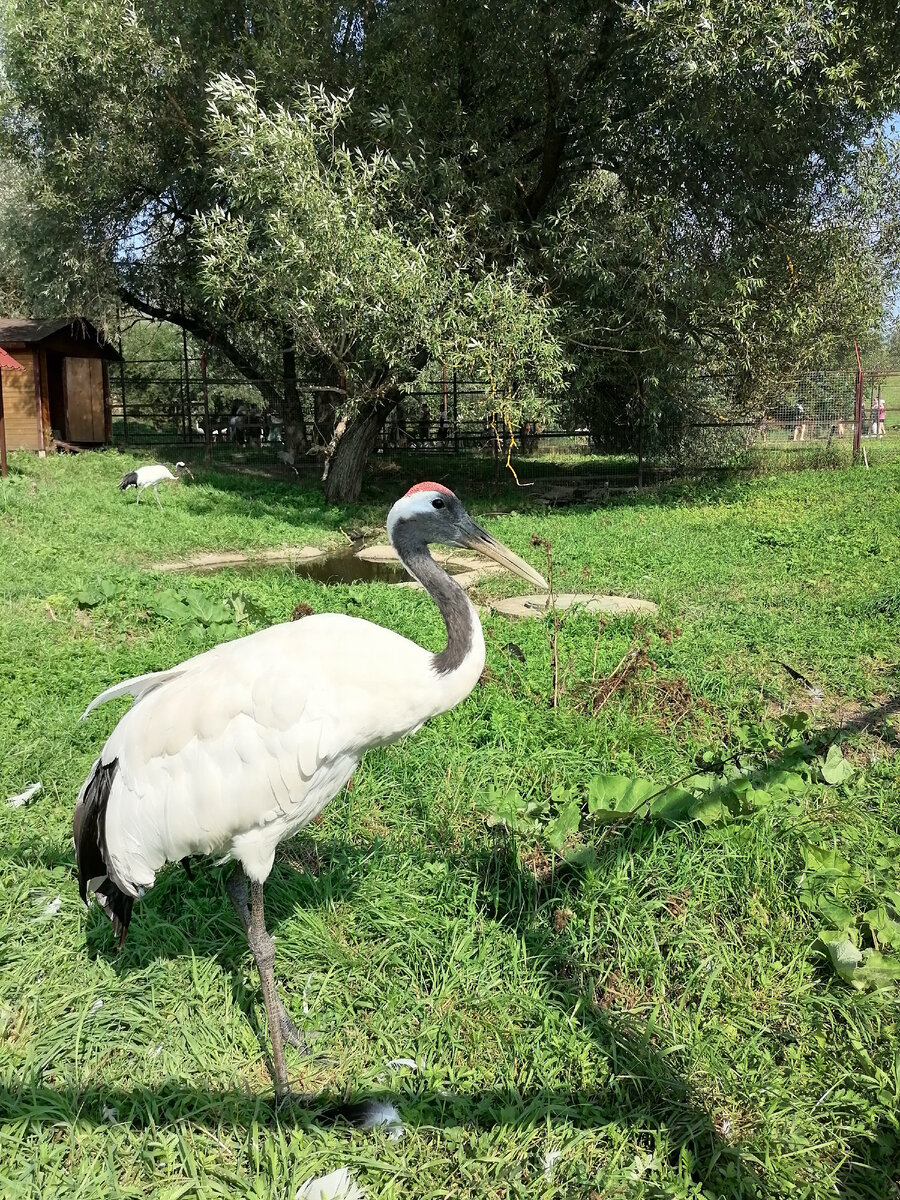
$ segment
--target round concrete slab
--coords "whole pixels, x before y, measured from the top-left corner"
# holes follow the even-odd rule
[[[431,553],[436,561],[456,567],[467,569],[474,569],[480,567],[487,560],[452,549],[441,547],[431,547]],[[398,557],[393,547],[388,544],[375,544],[363,548],[356,552],[355,557],[365,561],[380,563],[398,562]]]
[[[390,544],[379,544],[361,548],[354,556],[365,561],[376,562],[395,562],[398,558],[396,552]]]
[[[624,615],[658,611],[658,606],[652,602],[635,598],[594,594],[561,593],[554,596],[554,607],[559,611],[580,608],[593,613],[601,612],[613,615]],[[549,601],[546,593],[491,601],[490,606],[492,611],[511,617],[540,617],[548,611]]]

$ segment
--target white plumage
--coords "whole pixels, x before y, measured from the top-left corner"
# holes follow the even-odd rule
[[[124,941],[135,899],[152,886],[162,865],[201,854],[238,863],[227,889],[243,923],[261,976],[272,1042],[275,1079],[279,1092],[288,1089],[282,1040],[302,1043],[276,994],[273,974],[274,946],[265,928],[262,890],[279,843],[312,821],[344,786],[367,749],[395,741],[462,701],[476,684],[485,663],[484,639],[477,613],[465,593],[431,558],[426,545],[435,541],[478,549],[543,587],[547,585],[533,569],[472,522],[454,494],[437,484],[420,484],[395,504],[388,518],[388,534],[406,568],[422,582],[440,608],[448,633],[446,650],[436,655],[400,635],[361,619],[335,614],[313,616],[222,644],[171,669],[138,677],[107,689],[85,710],[129,693],[136,701],[113,730],[79,795],[73,822],[81,897],[92,891]],[[246,904],[249,877],[252,907]]]
[[[141,493],[148,487],[152,487],[158,506],[162,509],[157,488],[159,484],[165,482],[178,482],[182,471],[188,472],[184,462],[180,461],[175,464],[174,475],[166,466],[158,464],[148,465],[131,472],[125,474],[119,484],[119,490],[125,491],[133,487],[137,489],[136,503],[139,503]]]
[[[151,886],[164,863],[199,854],[239,860],[250,880],[266,880],[278,843],[312,821],[346,783],[366,749],[388,743],[418,729],[426,719],[454,706],[472,690],[484,666],[484,643],[477,617],[473,621],[478,643],[459,669],[437,681],[431,666],[432,655],[412,641],[364,620],[338,614],[319,614],[220,645],[170,670],[124,683],[110,690],[115,696],[130,693],[138,700],[119,722],[103,749],[100,764],[119,763],[106,806],[106,835],[111,873],[120,889],[132,897]],[[104,692],[90,707],[114,697]]]

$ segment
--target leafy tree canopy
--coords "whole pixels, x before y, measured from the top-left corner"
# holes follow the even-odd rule
[[[334,458],[349,457],[330,483],[334,495],[357,491],[367,443],[402,385],[431,358],[486,371],[511,404],[553,397],[565,372],[576,393],[638,389],[696,369],[771,370],[802,363],[874,330],[896,261],[895,151],[877,133],[897,102],[900,35],[894,4],[864,0],[627,0],[581,3],[368,0],[351,7],[313,0],[235,4],[196,0],[5,0],[1,18],[0,150],[13,165],[0,188],[1,286],[9,308],[109,314],[117,302],[175,322],[217,345],[247,376],[269,378],[268,398],[291,400],[279,380],[300,372],[343,389]]]

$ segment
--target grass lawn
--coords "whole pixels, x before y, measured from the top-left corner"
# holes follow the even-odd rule
[[[112,703],[78,723],[86,702],[110,683],[180,661],[225,637],[287,619],[296,604],[366,616],[438,649],[441,619],[425,595],[377,584],[325,588],[277,568],[192,577],[154,573],[152,563],[201,550],[343,543],[342,528],[383,526],[388,493],[343,511],[292,485],[211,475],[163,492],[164,512],[115,488],[137,459],[101,453],[44,460],[16,454],[0,495],[0,798],[41,779],[44,790],[26,807],[0,806],[0,1188],[2,1197],[293,1198],[302,1180],[347,1164],[369,1197],[891,1197],[900,1171],[900,983],[889,983],[900,860],[898,688],[900,465],[792,474],[679,489],[592,509],[514,512],[485,519],[494,533],[543,570],[533,535],[552,542],[556,587],[647,596],[661,606],[653,621],[567,615],[556,634],[560,700],[553,708],[552,622],[484,617],[490,672],[468,700],[406,742],[369,755],[317,827],[281,848],[266,895],[286,1007],[331,1062],[311,1064],[287,1050],[297,1088],[339,1096],[392,1095],[407,1127],[404,1139],[317,1124],[300,1110],[273,1110],[259,982],[222,886],[227,868],[201,864],[195,883],[171,866],[138,907],[122,954],[98,908],[82,908],[73,874],[71,815],[78,788],[126,701]],[[553,793],[584,797],[598,772],[669,784],[726,761],[749,776],[757,759],[767,801],[724,812],[724,819],[636,820],[587,827],[588,856],[554,856],[541,821],[515,838],[486,819],[489,798],[513,789],[537,806]],[[818,932],[852,920],[860,948],[883,949],[888,987],[861,991],[841,980],[815,945]],[[167,620],[160,593],[196,588],[244,620],[212,623]],[[778,720],[801,710],[840,747],[837,783],[823,781],[823,742]],[[633,674],[599,706],[604,679],[647,640]],[[475,515],[524,504],[521,494],[471,504]],[[479,597],[522,590],[512,577],[491,577]],[[861,914],[882,905],[886,918],[875,937]],[[823,886],[810,903],[810,877]]]

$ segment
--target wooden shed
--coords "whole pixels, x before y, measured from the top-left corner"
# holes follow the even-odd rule
[[[84,319],[62,318],[53,320],[0,319],[0,347],[12,354],[26,370],[20,372],[4,371],[2,377],[7,445],[9,449],[31,449],[43,453],[56,441],[86,447],[107,444],[111,441],[108,362],[121,360],[118,352],[107,343],[99,330]]]

